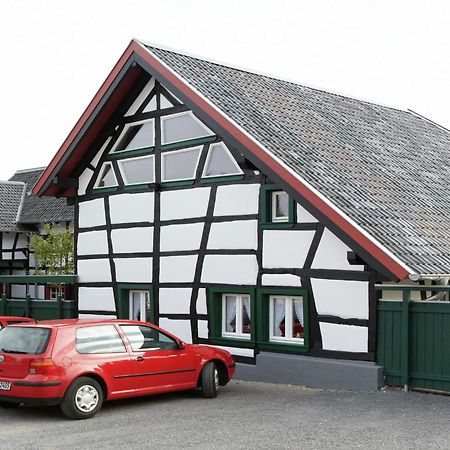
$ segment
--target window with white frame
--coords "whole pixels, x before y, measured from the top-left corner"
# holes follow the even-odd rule
[[[202,147],[200,146],[186,149],[162,153],[162,181],[173,181],[194,179],[195,177],[201,151]]]
[[[117,152],[140,149],[154,146],[155,144],[154,119],[136,122],[131,124],[126,124],[118,140],[114,146],[111,152]]]
[[[288,342],[304,344],[304,316],[303,311],[304,301],[302,296],[283,296],[274,295],[269,297],[269,328],[270,326],[269,339],[272,342]]]
[[[112,164],[113,163],[107,162],[105,163],[104,163],[101,169],[95,185],[95,187],[111,187],[116,186],[118,185],[115,173]]]
[[[203,173],[204,178],[228,175],[239,175],[243,173],[237,163],[234,159],[229,149],[225,145],[223,142],[211,144],[208,154]]]
[[[222,336],[230,338],[250,339],[251,335],[251,322],[250,299],[250,295],[236,294],[228,294],[224,293],[222,296]]]
[[[272,195],[271,202],[271,209],[272,215],[271,213],[272,222],[278,223],[281,222],[289,222],[289,197],[287,193],[283,191],[274,191],[270,194]]]
[[[155,177],[154,170],[154,155],[149,155],[151,156],[146,156],[126,159],[118,161],[121,173],[125,184],[127,185],[145,183],[150,183],[154,182]]]
[[[161,143],[165,144],[189,140],[213,135],[213,132],[208,128],[190,112],[183,112],[181,113],[161,117]]]

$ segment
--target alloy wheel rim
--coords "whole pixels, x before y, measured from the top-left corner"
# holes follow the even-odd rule
[[[75,404],[78,409],[83,412],[90,412],[95,409],[99,401],[99,396],[97,390],[93,386],[89,385],[82,385],[77,391],[75,397]]]

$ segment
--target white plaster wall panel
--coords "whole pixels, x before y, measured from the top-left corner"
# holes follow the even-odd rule
[[[197,255],[185,255],[183,256],[169,256],[160,258],[160,283],[169,282],[192,282],[194,279],[197,261]]]
[[[210,187],[199,188],[167,191],[161,193],[161,211],[160,216],[162,220],[180,219],[202,217],[206,215],[210,192]]]
[[[112,287],[80,287],[78,291],[78,309],[83,311],[98,310],[109,311],[114,312],[116,308],[115,307],[114,295]]]
[[[43,286],[38,286],[37,293],[37,298],[42,299],[46,298],[45,297],[45,287]]]
[[[215,217],[216,216],[258,214],[259,196],[260,184],[246,184],[244,185],[236,185],[218,186],[214,212]]]
[[[155,81],[153,77],[152,77],[141,92],[133,103],[128,110],[125,115],[126,116],[134,115],[137,111],[144,101],[148,96],[153,88],[155,84]]]
[[[115,258],[114,260],[116,272],[116,278],[117,282],[137,282],[150,283],[152,280],[152,273],[153,267],[152,262],[152,258]]]
[[[297,287],[301,287],[301,280],[298,276],[290,274],[262,274],[262,284],[266,286],[282,286]]]
[[[78,260],[78,268],[77,272],[78,276],[78,280],[80,283],[95,282],[111,282],[111,277],[110,264],[108,259],[98,259],[94,260]]]
[[[199,320],[198,323],[198,334],[199,338],[202,338],[207,339],[208,337],[208,321],[204,320]]]
[[[138,193],[114,195],[109,197],[111,223],[115,224],[120,223],[147,222],[153,222],[154,218],[154,194],[151,192],[147,192],[143,193]]]
[[[198,314],[207,314],[207,302],[206,289],[204,288],[200,288],[198,292],[196,308]]]
[[[110,141],[112,137],[110,135],[105,141],[101,148],[100,149],[91,161],[90,165],[91,164],[94,168],[96,168],[102,155]]]
[[[297,222],[300,223],[314,223],[319,221],[298,203],[296,205],[297,209],[296,214],[297,212]]]
[[[4,250],[3,255],[3,259],[6,260],[12,260],[13,256],[13,253],[11,252],[5,252]]]
[[[195,224],[172,225],[162,226],[160,229],[160,241],[161,251],[193,250],[198,250],[200,246],[204,225],[204,223],[193,223]]]
[[[192,337],[190,321],[188,320],[172,320],[165,318],[159,318],[159,326],[164,329],[168,331],[185,342],[192,343]]]
[[[203,269],[201,278],[201,282],[220,283],[240,285],[255,285],[258,271],[257,259],[255,255],[206,255],[204,259]]]
[[[314,297],[318,314],[321,315],[332,315],[347,319],[352,318],[363,319],[367,320],[369,312],[369,287],[368,282],[358,281],[326,280],[322,279],[311,279]]]
[[[212,223],[207,246],[208,249],[257,249],[257,220],[250,220],[248,221],[237,221],[217,223]]]
[[[289,230],[265,230],[263,233],[263,267],[268,268],[302,268],[306,259],[315,231]]]
[[[19,233],[17,244],[17,247],[22,248],[26,247],[28,246],[28,242],[27,235],[23,233]]]
[[[87,187],[93,175],[93,171],[89,168],[86,168],[79,177],[79,181],[78,194],[80,196],[85,194],[86,193]]]
[[[115,315],[109,315],[101,314],[103,315],[89,314],[79,314],[78,317],[79,319],[88,320],[106,320],[117,319],[117,316]]]
[[[103,198],[101,198],[79,203],[79,227],[82,228],[87,227],[102,226],[106,225],[104,202]]]
[[[25,298],[26,294],[26,286],[22,285],[11,285],[11,296],[13,299],[16,298]]]
[[[77,254],[80,255],[108,254],[108,250],[107,231],[92,231],[90,232],[82,232],[78,234],[77,250]]]
[[[125,253],[148,252],[153,252],[153,227],[135,227],[137,228],[117,229],[111,231],[111,235],[113,250],[114,253]]]
[[[34,298],[38,300],[42,300],[45,299],[45,290],[44,286],[38,285],[29,285],[29,293],[32,299],[33,298]]]
[[[341,325],[321,322],[319,323],[321,332],[323,348],[325,350],[355,352],[362,352],[364,353],[368,351],[368,328],[359,326]]]
[[[23,260],[27,259],[27,258],[22,251],[18,251],[14,252],[14,259],[17,260]]]
[[[12,249],[13,247],[14,242],[16,233],[12,233],[6,232],[8,233],[3,233],[3,250],[6,249]]]
[[[190,304],[192,289],[188,288],[159,288],[159,310],[161,314],[190,314]]]
[[[359,265],[349,265],[347,258],[347,252],[352,250],[346,245],[331,232],[327,229],[325,229],[319,244],[311,267],[315,269],[333,269],[344,270],[363,271],[365,266]]]
[[[253,358],[255,355],[254,356],[254,351],[253,349],[249,349],[233,347],[220,346],[216,345],[210,345],[217,348],[226,350],[232,354],[233,355],[240,356],[249,357]]]

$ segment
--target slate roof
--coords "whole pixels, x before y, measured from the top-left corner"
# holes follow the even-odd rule
[[[21,210],[19,221],[22,224],[36,224],[52,222],[56,222],[73,221],[74,217],[74,210],[73,206],[68,206],[65,198],[47,197],[38,197],[32,194],[31,191],[37,181],[46,168],[34,168],[36,169],[18,170],[10,179],[10,181],[19,181],[26,184],[26,193]]]
[[[322,91],[266,76],[256,74],[153,47],[147,48],[270,151],[296,172],[371,235],[411,268],[420,273],[449,273],[450,267],[450,132],[415,114]]]
[[[21,228],[17,221],[18,214],[25,188],[25,184],[20,182],[0,181],[0,231],[20,231]]]

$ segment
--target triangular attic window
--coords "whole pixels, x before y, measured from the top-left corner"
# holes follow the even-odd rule
[[[203,174],[203,177],[210,177],[228,175],[235,175],[243,173],[227,147],[222,143],[218,143],[212,144],[209,151]]]
[[[95,187],[102,187],[117,186],[117,180],[111,163],[107,162],[105,163],[104,163],[101,169],[100,174],[97,180]]]
[[[154,95],[151,99],[149,103],[146,106],[143,111],[144,113],[147,112],[155,111],[157,108],[156,95]]]

